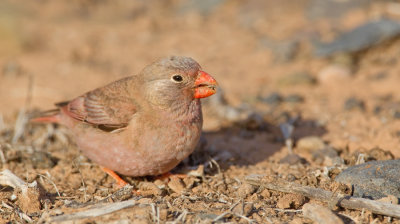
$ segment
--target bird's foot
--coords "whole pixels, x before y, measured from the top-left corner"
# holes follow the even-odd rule
[[[127,185],[129,184],[120,177],[120,176],[110,169],[104,167],[100,168],[106,173],[112,177],[116,182],[117,186],[117,188],[122,188]]]
[[[119,189],[120,189],[128,185],[130,185],[125,181],[117,174],[113,171],[107,168],[103,167],[101,167],[102,170],[109,175],[116,181],[117,187]],[[139,196],[141,195],[139,190],[132,190],[132,194],[137,195],[135,196]]]

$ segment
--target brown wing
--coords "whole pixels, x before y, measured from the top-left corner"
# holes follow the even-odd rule
[[[128,90],[127,79],[123,79],[101,88],[89,92],[69,102],[58,103],[57,106],[65,108],[65,112],[71,117],[80,121],[88,123],[98,127],[104,130],[111,130],[126,127],[134,114],[135,114],[137,107],[129,96]]]

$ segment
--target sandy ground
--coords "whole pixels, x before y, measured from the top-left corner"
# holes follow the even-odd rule
[[[399,39],[393,39],[359,52],[318,58],[313,52],[315,39],[326,43],[333,40],[341,33],[377,18],[400,19],[400,15],[393,2],[354,1],[358,4],[340,11],[323,9],[321,1],[177,1],[130,1],[76,0],[71,2],[39,1],[5,1],[0,2],[0,115],[0,144],[2,151],[2,165],[27,182],[37,181],[42,192],[39,205],[26,206],[18,199],[9,199],[15,192],[10,188],[4,188],[0,193],[3,205],[0,210],[2,222],[13,220],[17,223],[26,223],[18,214],[25,213],[35,222],[47,222],[50,216],[73,213],[92,204],[113,201],[107,197],[118,191],[112,179],[104,174],[98,166],[81,155],[64,127],[26,124],[19,139],[14,139],[18,114],[22,111],[50,110],[55,102],[71,99],[87,91],[128,75],[135,74],[155,59],[169,55],[183,55],[195,58],[205,70],[217,79],[230,106],[241,109],[254,115],[233,121],[220,113],[219,104],[205,103],[204,144],[173,172],[179,173],[197,170],[196,175],[164,184],[152,177],[138,178],[124,177],[134,188],[146,193],[138,201],[138,205],[108,215],[75,221],[81,223],[136,222],[140,223],[173,221],[182,222],[216,222],[301,223],[313,223],[301,213],[302,204],[309,202],[323,203],[293,194],[286,194],[247,184],[244,178],[252,173],[334,191],[334,172],[328,176],[320,175],[328,166],[340,170],[355,163],[362,152],[368,160],[399,158],[400,154],[400,65],[398,61],[400,50]],[[334,212],[346,223],[380,223],[400,221],[368,212],[335,208]],[[280,161],[289,154],[279,125],[295,119],[292,139],[295,143],[294,152],[307,160]],[[325,157],[317,158],[313,152],[316,143],[330,146],[344,162],[339,165]],[[313,146],[301,148],[298,143],[303,138]],[[132,194],[113,199],[119,201],[135,198]],[[273,93],[280,96],[279,100],[268,98]],[[283,201],[293,202],[286,206]]]

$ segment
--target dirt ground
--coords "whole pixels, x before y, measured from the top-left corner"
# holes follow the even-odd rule
[[[373,19],[384,18],[400,20],[399,4],[394,1],[323,1],[312,0],[251,1],[197,1],[193,0],[139,1],[78,0],[70,1],[24,1],[2,0],[0,5],[0,156],[2,169],[8,169],[28,183],[36,181],[42,193],[38,200],[27,203],[11,187],[4,187],[0,193],[0,223],[50,222],[52,216],[73,213],[102,202],[114,202],[137,199],[135,206],[98,217],[69,221],[79,223],[149,223],[153,222],[200,223],[222,222],[245,223],[313,223],[301,211],[303,204],[313,202],[329,207],[326,203],[294,194],[287,194],[248,184],[246,176],[257,174],[273,180],[282,180],[333,191],[338,189],[333,179],[342,169],[360,162],[360,153],[366,161],[400,158],[400,62],[400,39],[394,38],[358,52],[319,57],[314,54],[315,41],[330,42],[343,33]],[[183,55],[193,57],[219,82],[227,104],[213,96],[204,106],[204,138],[196,151],[172,172],[192,174],[182,180],[173,179],[166,183],[152,177],[135,178],[123,177],[142,195],[120,194],[112,178],[104,174],[99,167],[80,154],[65,128],[53,125],[39,125],[26,122],[26,117],[33,111],[52,109],[55,102],[71,99],[87,91],[128,75],[135,74],[154,60],[169,55]],[[400,219],[349,209],[331,208],[346,223],[400,223]],[[295,128],[290,138],[294,143],[294,153],[300,157],[291,157],[280,128],[283,123]],[[242,115],[234,118],[220,112],[228,107]],[[344,8],[324,6],[325,2],[347,4]],[[332,155],[318,150],[322,148],[329,148]]]

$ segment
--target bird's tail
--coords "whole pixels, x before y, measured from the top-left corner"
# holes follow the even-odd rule
[[[31,117],[30,122],[41,123],[58,123],[59,121],[59,114],[60,110],[58,109],[51,109],[53,110],[44,111]]]

